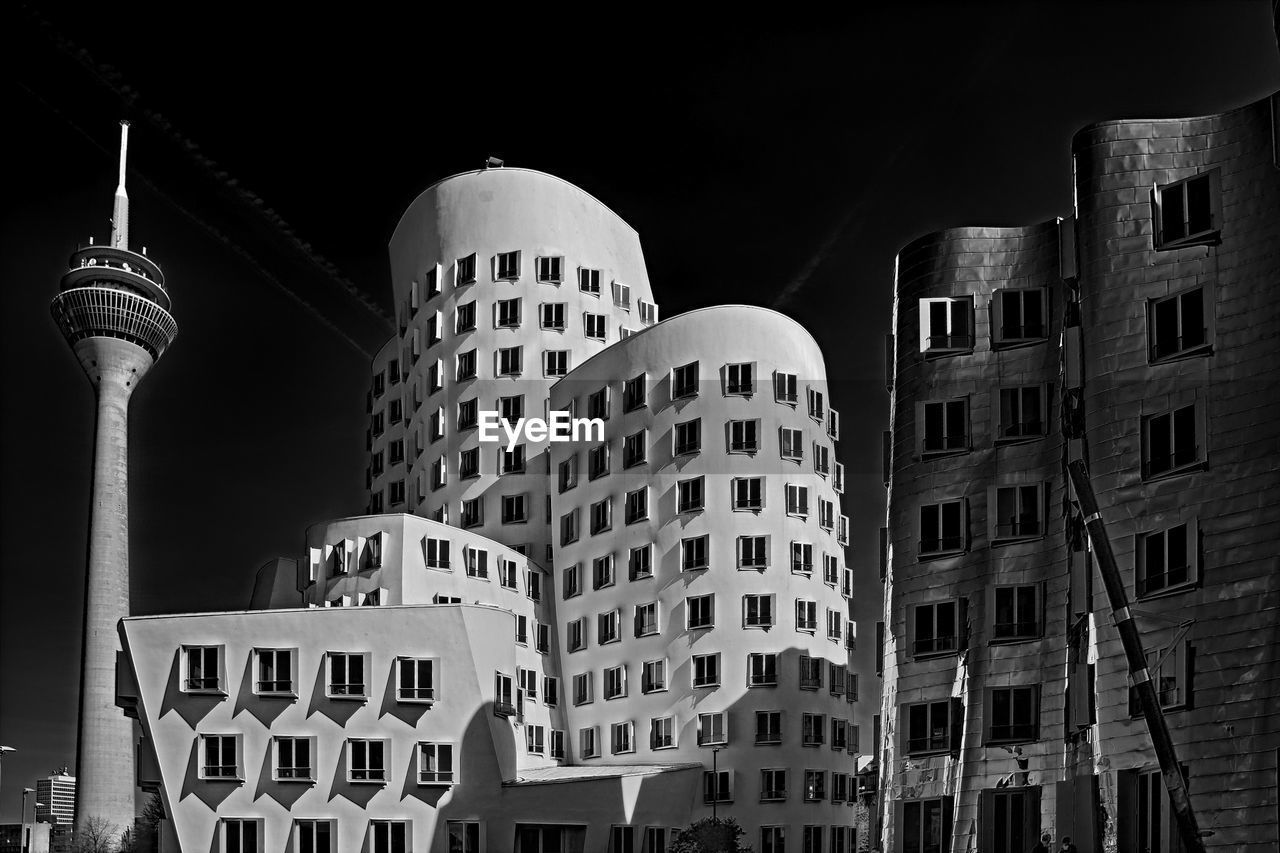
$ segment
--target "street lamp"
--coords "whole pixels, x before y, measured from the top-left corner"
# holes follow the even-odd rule
[[[0,768],[3,764],[2,758],[3,759],[7,753],[12,752],[17,750],[10,746],[0,745]]]
[[[23,788],[21,819],[21,847],[22,853],[29,853],[29,837],[26,818],[27,812],[27,802],[28,796],[35,793],[34,789],[30,788]]]

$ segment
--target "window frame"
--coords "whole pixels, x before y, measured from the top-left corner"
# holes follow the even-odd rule
[[[1152,242],[1154,251],[1163,251],[1194,246],[1216,245],[1221,242],[1222,214],[1222,205],[1219,167],[1213,167],[1165,184],[1153,184],[1151,196],[1152,220]],[[1191,206],[1189,202],[1189,190],[1192,184],[1202,180],[1207,181],[1208,227],[1199,231],[1191,232]],[[1187,232],[1173,239],[1165,239],[1165,213],[1170,206],[1166,197],[1175,192],[1179,193],[1183,224]]]

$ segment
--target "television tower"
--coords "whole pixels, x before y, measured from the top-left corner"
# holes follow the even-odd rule
[[[145,255],[129,250],[128,199],[125,188],[128,123],[122,120],[118,186],[115,195],[110,244],[84,246],[73,252],[50,311],[95,389],[96,403],[93,474],[84,609],[77,758],[76,826],[81,828],[89,817],[106,819],[117,835],[133,827],[135,781],[133,724],[115,704],[115,667],[119,642],[116,623],[129,614],[128,485],[128,407],[131,393],[178,333],[160,268]]]

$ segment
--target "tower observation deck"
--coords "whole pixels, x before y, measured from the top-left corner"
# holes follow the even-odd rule
[[[129,248],[127,195],[125,188],[128,123],[122,121],[120,162],[110,244],[85,246],[74,252],[51,306],[52,315],[96,391],[95,438],[83,639],[76,778],[79,790],[76,805],[77,828],[93,817],[107,821],[115,837],[133,826],[135,811],[134,741],[132,723],[115,705],[115,665],[119,644],[116,624],[129,614],[128,499],[128,404],[133,390],[176,337],[177,324],[169,312],[171,303],[159,265]]]

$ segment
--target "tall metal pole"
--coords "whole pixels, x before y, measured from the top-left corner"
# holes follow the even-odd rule
[[[1087,470],[1082,459],[1069,462],[1068,470],[1107,594],[1113,618],[1123,646],[1134,690],[1139,700],[1181,837],[1188,853],[1203,853],[1204,847],[1189,795],[1167,724],[1148,670],[1145,652],[1132,614],[1129,609],[1125,587],[1099,511]]]
[[[26,821],[28,795],[33,794],[34,790],[30,788],[23,788],[21,823],[21,847],[22,853],[29,853],[29,834]]]
[[[719,748],[713,748],[713,787],[712,785],[713,795],[712,803],[713,809],[713,821],[717,820],[717,809],[719,789],[718,786],[718,756]]]

